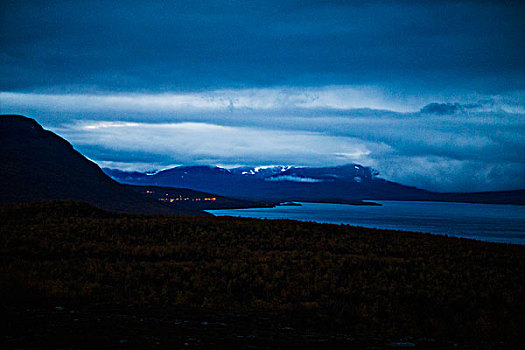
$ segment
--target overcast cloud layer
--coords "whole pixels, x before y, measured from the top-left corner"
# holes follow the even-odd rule
[[[49,1],[18,1],[0,3],[0,113],[26,114],[69,140],[77,149],[101,165],[126,169],[151,170],[182,164],[212,164],[227,166],[280,164],[314,166],[335,165],[353,162],[376,168],[384,178],[441,191],[469,191],[525,188],[525,4],[521,1],[396,1],[169,1],[165,2]]]

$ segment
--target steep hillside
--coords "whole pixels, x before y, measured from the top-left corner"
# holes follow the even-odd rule
[[[90,161],[73,149],[69,143],[55,134],[42,128],[35,120],[17,115],[1,115],[0,120],[0,161],[2,165],[0,169],[0,203],[66,199],[72,199],[85,201],[107,210],[122,212],[166,214],[182,214],[186,215],[199,213],[176,207],[169,207],[124,187],[104,174],[96,164]]]

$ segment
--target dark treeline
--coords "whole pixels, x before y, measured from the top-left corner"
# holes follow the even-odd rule
[[[83,203],[70,202],[5,205],[0,208],[1,292],[3,303],[22,304],[36,298],[81,303],[120,303],[140,305],[201,308],[240,312],[270,312],[303,328],[328,329],[363,334],[410,335],[474,341],[501,341],[517,345],[525,332],[525,247],[411,233],[282,220],[275,221],[237,218],[153,216],[108,213]]]

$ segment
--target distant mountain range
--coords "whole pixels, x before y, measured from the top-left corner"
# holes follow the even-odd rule
[[[14,115],[0,115],[0,203],[71,199],[85,201],[103,209],[119,212],[165,214],[204,215],[203,212],[188,210],[176,205],[168,205],[147,197],[122,185],[105,175],[97,165],[87,159],[75,150],[68,142],[51,132],[43,129],[36,121],[22,116]]]
[[[196,190],[216,193],[220,195],[256,201],[291,201],[324,202],[358,204],[365,200],[394,200],[463,202],[505,204],[525,204],[525,190],[469,193],[438,193],[403,185],[380,178],[373,169],[356,164],[349,164],[343,166],[312,168],[288,166],[226,169],[214,166],[180,166],[153,174],[117,170],[104,168],[104,172],[121,183],[145,186],[167,186],[189,188]]]

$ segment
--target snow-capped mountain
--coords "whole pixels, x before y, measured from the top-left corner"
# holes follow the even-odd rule
[[[343,166],[325,167],[296,167],[290,166],[242,167],[231,169],[226,169],[214,166],[182,166],[161,171],[152,175],[150,174],[109,169],[103,169],[105,173],[121,183],[140,185],[179,187],[214,193],[225,196],[250,200],[295,201],[353,202],[363,200],[424,200],[490,203],[525,204],[525,191],[470,193],[437,193],[403,185],[380,178],[374,169],[356,164],[348,164]]]
[[[286,171],[292,167],[290,166],[263,166],[259,167],[252,167],[254,168],[246,167],[242,167],[230,169],[231,172],[238,175],[248,176],[249,177],[264,178],[275,175],[280,174]]]
[[[246,176],[252,176],[258,178],[262,178],[268,181],[285,181],[308,182],[333,182],[338,180],[342,180],[359,182],[369,180],[378,175],[378,172],[371,168],[362,166],[357,164],[349,164],[344,166],[313,168],[315,167],[303,167],[281,166],[264,167],[246,168],[246,167],[231,169],[230,171],[235,174],[240,174]]]
[[[261,180],[273,182],[328,182],[346,181],[359,183],[365,181],[369,181],[375,178],[378,174],[378,172],[368,167],[364,167],[357,164],[350,164],[342,166],[317,168],[309,167],[277,166],[247,167],[240,167],[231,169],[227,169],[214,166],[181,166],[157,172],[153,174],[149,174],[137,172],[129,172],[112,169],[103,169],[107,174],[123,182],[148,182],[152,178],[157,180],[168,178],[174,181],[178,179],[202,177],[217,177],[236,178],[246,180]]]
[[[133,172],[124,172],[116,170],[104,169],[107,174],[118,181],[130,184],[183,187],[242,198],[281,200],[316,200],[323,199],[352,200],[376,197],[390,198],[401,189],[405,192],[417,192],[420,196],[427,191],[420,190],[386,181],[377,177],[378,173],[373,169],[356,164],[350,164],[342,166],[312,168],[308,167],[279,166],[263,167],[242,167],[231,169],[209,166],[183,166],[161,171],[153,175],[149,175]]]

